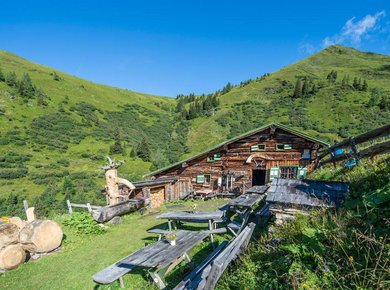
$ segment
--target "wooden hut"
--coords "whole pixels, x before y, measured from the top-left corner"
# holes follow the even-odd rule
[[[330,146],[325,142],[280,124],[273,123],[256,129],[226,141],[204,152],[146,175],[156,181],[171,178],[177,178],[165,188],[164,200],[171,200],[183,198],[190,192],[195,191],[209,194],[228,191],[230,192],[243,193],[253,186],[258,186],[267,184],[276,178],[293,178],[297,179],[304,178],[307,172],[312,171],[319,149]]]

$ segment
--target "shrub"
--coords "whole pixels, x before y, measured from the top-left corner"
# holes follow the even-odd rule
[[[94,221],[89,212],[76,212],[71,215],[63,220],[63,224],[68,227],[74,229],[77,233],[85,235],[100,235],[106,232],[105,228],[102,227]]]

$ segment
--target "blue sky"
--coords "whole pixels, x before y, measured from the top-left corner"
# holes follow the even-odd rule
[[[202,1],[168,1],[85,1],[42,1],[0,1],[0,48],[14,53],[31,60],[95,82],[152,94],[175,96],[180,93],[207,93],[222,88],[228,81],[235,83],[276,70],[334,43],[338,43],[364,50],[390,55],[390,0],[378,1],[276,1]]]

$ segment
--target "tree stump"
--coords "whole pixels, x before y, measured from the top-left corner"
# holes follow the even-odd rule
[[[20,232],[20,241],[22,248],[32,253],[44,253],[49,252],[59,247],[61,243],[63,236],[63,232],[60,226],[56,222],[49,220],[35,220],[24,227]]]
[[[23,249],[19,244],[15,244],[17,245],[10,245],[1,250],[0,251],[0,269],[7,270],[15,269],[16,268],[26,260],[26,253]]]
[[[0,251],[0,269],[10,270],[16,268],[25,261],[26,257],[26,254],[23,248],[18,244],[14,244],[6,247],[1,250]]]
[[[12,244],[17,244],[19,241],[19,227],[12,223],[2,222],[0,222],[0,249]]]

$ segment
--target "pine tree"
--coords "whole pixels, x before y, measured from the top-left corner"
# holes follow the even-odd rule
[[[293,92],[293,97],[296,98],[302,97],[302,84],[300,78],[298,78],[296,83],[295,85],[294,94]]]
[[[47,98],[46,94],[42,91],[38,89],[36,89],[35,95],[36,97],[38,106],[46,106],[48,105]]]
[[[138,143],[137,152],[137,156],[141,158],[142,160],[146,162],[150,162],[151,160],[151,153],[148,142],[147,141],[145,137],[143,137],[143,138],[139,144]]]
[[[25,99],[30,99],[34,97],[35,95],[35,88],[29,75],[30,74],[25,73],[23,76],[22,80],[19,82],[18,89],[20,96]]]
[[[72,196],[76,194],[76,189],[71,179],[67,176],[65,177],[64,177],[62,185],[62,192],[65,196],[65,199],[69,199]]]
[[[5,76],[2,71],[1,66],[0,69],[0,82],[5,82],[6,79]]]
[[[357,77],[354,77],[352,86],[353,86],[354,89],[357,90],[359,89],[359,83]]]
[[[17,77],[15,73],[16,72],[11,72],[7,74],[5,82],[11,87],[16,87],[17,85]]]
[[[318,91],[318,90],[317,86],[314,82],[311,88],[311,92],[310,90],[311,95],[313,95],[317,93]]]
[[[368,91],[368,84],[366,80],[364,80],[363,83],[362,87],[362,91]]]
[[[122,147],[120,133],[118,128],[114,131],[113,135],[114,139],[114,143],[111,147],[110,145],[110,154],[123,154],[124,152],[124,148]]]
[[[302,87],[302,95],[303,97],[307,97],[309,93],[309,85],[307,79],[305,79]]]

